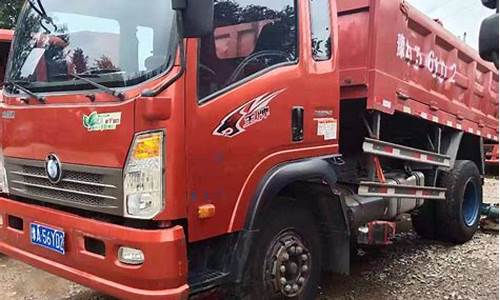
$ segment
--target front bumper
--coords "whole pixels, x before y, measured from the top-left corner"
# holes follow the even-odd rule
[[[182,227],[178,226],[162,230],[140,230],[92,220],[51,209],[22,203],[0,197],[0,214],[3,218],[3,225],[0,225],[0,252],[41,269],[121,299],[140,300],[154,300],[187,299],[189,291],[187,283],[187,254],[185,237]],[[31,244],[29,224],[34,222],[65,231],[66,237],[65,243],[66,254],[62,255]],[[124,265],[118,261],[117,254],[120,246],[127,246],[143,250],[146,259],[143,265],[137,266]],[[104,242],[105,248],[104,255],[98,255],[85,250],[85,238],[90,238]],[[18,221],[12,227],[9,221],[14,218]],[[21,227],[18,220],[22,220]]]

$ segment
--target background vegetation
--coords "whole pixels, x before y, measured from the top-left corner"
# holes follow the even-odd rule
[[[0,28],[5,29],[9,29],[15,27],[17,17],[20,11],[21,7],[25,0],[0,0]]]

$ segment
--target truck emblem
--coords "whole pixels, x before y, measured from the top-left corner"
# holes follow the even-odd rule
[[[246,131],[247,128],[260,122],[268,118],[271,113],[269,103],[284,91],[286,90],[284,89],[270,93],[267,93],[247,102],[229,114],[223,119],[218,127],[214,130],[213,135],[231,138],[236,136]]]
[[[15,111],[5,111],[3,112],[2,113],[2,118],[5,119],[15,119],[16,114]]]
[[[45,166],[46,170],[46,174],[48,178],[51,183],[56,184],[60,182],[62,178],[62,165],[58,157],[54,154],[50,154],[47,158]]]
[[[89,116],[85,115],[83,117],[83,125],[87,130],[91,132],[96,131],[101,131],[116,130],[117,126],[121,124],[121,112],[109,113],[104,113],[100,114],[96,112],[92,112]]]

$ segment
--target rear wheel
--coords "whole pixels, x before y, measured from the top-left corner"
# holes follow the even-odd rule
[[[251,254],[245,274],[245,288],[241,290],[240,299],[314,299],[319,283],[321,272],[321,249],[320,236],[316,224],[315,219],[309,209],[298,206],[295,200],[286,198],[281,198],[277,200],[280,204],[281,209],[270,209],[260,224],[257,238],[252,247]]]
[[[440,186],[446,188],[446,200],[442,201],[438,200],[428,201],[412,215],[412,220],[414,229],[421,237],[429,239],[436,239],[459,244],[469,241],[477,231],[479,227],[480,215],[480,210],[482,203],[482,187],[480,174],[476,165],[471,161],[456,161],[455,166],[451,171],[440,178]]]
[[[446,201],[437,202],[436,209],[436,216],[438,221],[437,233],[440,239],[455,243],[463,243],[469,241],[477,231],[479,227],[481,204],[482,206],[482,186],[480,173],[476,165],[471,161],[457,161],[453,170],[442,178],[441,185],[447,188],[446,197]]]

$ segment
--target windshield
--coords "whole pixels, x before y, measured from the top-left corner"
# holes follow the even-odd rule
[[[176,44],[175,27],[175,14],[169,0],[104,0],[89,0],[81,1],[59,0],[28,0],[23,9],[17,29],[7,75],[9,81],[14,81],[37,91],[52,91],[74,89],[91,89],[89,83],[68,74],[76,74],[109,87],[124,87],[134,85],[158,75],[163,72],[171,65]]]

